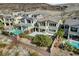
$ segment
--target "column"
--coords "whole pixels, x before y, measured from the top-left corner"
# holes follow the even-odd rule
[[[25,24],[27,24],[26,18],[25,20],[24,18]]]
[[[34,29],[35,31],[36,33],[36,28]]]
[[[23,27],[21,25],[21,29],[23,32]]]
[[[47,21],[45,21],[45,33],[47,31],[48,27]]]
[[[40,28],[38,28],[38,32],[40,32]]]
[[[40,25],[41,24],[37,23],[38,25],[38,30],[40,33],[40,27],[39,29]]]
[[[4,22],[4,28],[6,26],[6,22],[5,18],[3,18]]]
[[[11,24],[10,23],[11,23],[9,18],[9,28],[10,30]]]
[[[68,40],[70,38],[69,35],[70,30],[70,26],[69,25],[68,36]]]

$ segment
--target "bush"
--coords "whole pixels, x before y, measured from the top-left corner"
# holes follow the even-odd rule
[[[59,29],[56,34],[58,36],[63,38],[64,34],[64,30],[63,29]]]
[[[33,39],[33,43],[37,45],[38,46],[45,47],[49,47],[52,43],[52,39],[50,37],[43,35],[36,35]]]
[[[30,36],[24,33],[20,35],[22,38],[33,39],[33,36]]]
[[[29,52],[30,56],[37,56],[40,55],[36,52]]]

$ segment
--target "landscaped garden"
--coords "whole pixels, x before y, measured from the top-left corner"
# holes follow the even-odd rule
[[[45,35],[37,35],[33,37],[33,36],[28,35],[24,33],[25,34],[19,35],[23,38],[27,38],[27,39],[32,41],[32,43],[38,45],[36,46],[44,47],[48,47],[52,44],[52,40],[49,36]]]

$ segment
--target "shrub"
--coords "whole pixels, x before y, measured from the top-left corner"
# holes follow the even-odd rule
[[[33,39],[33,36],[28,35],[24,33],[20,35],[22,38]]]
[[[30,56],[37,56],[40,55],[36,52],[31,52],[29,51]]]
[[[36,35],[33,39],[33,43],[37,45],[38,46],[45,47],[49,47],[51,45],[52,41],[53,40],[49,37],[44,35]]]

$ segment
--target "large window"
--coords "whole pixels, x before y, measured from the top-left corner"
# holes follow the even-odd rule
[[[31,20],[27,20],[27,23],[31,23]]]
[[[40,22],[41,27],[42,26],[45,26],[45,22]]]
[[[65,25],[65,29],[68,29],[70,27],[67,25]]]
[[[71,39],[79,41],[79,36],[70,34],[69,36]]]
[[[45,32],[45,29],[40,29],[40,32]]]
[[[39,27],[38,23],[37,23],[33,26]]]
[[[54,32],[57,30],[51,29],[48,30]]]
[[[77,32],[77,29],[79,28],[71,27],[71,31],[73,32]]]
[[[6,23],[7,26],[9,26],[9,23]]]
[[[49,26],[56,26],[56,24],[54,23],[49,23]]]

